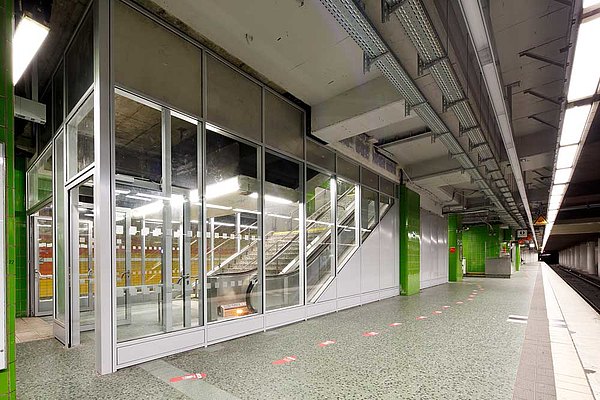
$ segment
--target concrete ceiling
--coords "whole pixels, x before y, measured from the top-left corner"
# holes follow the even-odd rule
[[[197,32],[247,64],[309,105],[314,105],[379,76],[377,69],[363,75],[362,55],[359,48],[334,19],[321,5],[318,0],[229,1],[213,0],[154,0],[157,4]]]

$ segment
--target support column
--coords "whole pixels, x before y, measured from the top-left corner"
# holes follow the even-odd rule
[[[94,0],[94,145],[95,166],[94,173],[94,197],[95,267],[95,288],[96,292],[95,313],[95,347],[96,371],[100,374],[107,374],[115,371],[115,352],[116,322],[115,311],[116,305],[113,301],[113,289],[116,285],[115,276],[116,243],[114,233],[114,169],[113,122],[112,118],[113,106],[113,86],[111,64],[111,15],[112,1]]]
[[[420,289],[420,198],[419,194],[408,189],[405,185],[401,185],[399,190],[400,212],[399,224],[400,234],[400,286],[402,295],[410,295],[419,293]]]
[[[574,248],[573,246],[573,264],[572,268],[575,269],[579,270],[580,268],[580,255],[579,246],[575,246]]]
[[[17,255],[15,208],[14,145],[14,131],[13,106],[14,102],[12,76],[12,42],[13,20],[13,0],[0,0],[0,142],[5,144],[4,154],[5,158],[4,173],[6,178],[4,184],[5,193],[4,214],[0,216],[4,221],[5,236],[4,257],[5,262],[4,269],[5,296],[6,304],[3,324],[5,328],[6,340],[6,369],[0,370],[0,398],[8,398],[12,399],[16,397],[15,356],[16,275]]]
[[[451,214],[448,219],[448,240],[449,262],[449,282],[457,282],[462,281],[463,276],[462,273],[462,268],[460,256],[459,243],[461,233],[460,232],[462,221],[462,216],[455,214]]]
[[[587,270],[587,243],[583,243],[579,245],[580,260],[579,267],[580,271],[586,272]]]
[[[520,270],[521,260],[520,246],[517,242],[516,244],[515,251],[515,270],[518,271]]]
[[[595,242],[589,242],[588,241],[586,251],[587,249],[587,271],[588,273],[593,275],[597,275],[597,268],[595,262],[595,255],[594,257],[595,249]]]

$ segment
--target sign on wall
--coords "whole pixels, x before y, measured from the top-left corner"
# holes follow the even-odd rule
[[[517,230],[517,238],[527,238],[528,231],[525,229],[519,229],[521,230]]]

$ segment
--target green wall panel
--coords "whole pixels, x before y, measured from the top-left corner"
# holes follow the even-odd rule
[[[449,282],[460,282],[463,278],[459,247],[459,242],[461,239],[461,234],[460,230],[462,226],[462,216],[455,214],[451,214],[448,219],[448,232],[449,270]],[[451,247],[455,249],[454,253],[450,252]]]
[[[414,192],[402,185],[399,190],[400,206],[400,222],[399,226],[400,232],[400,283],[402,295],[410,295],[418,293],[420,289],[420,195]]]
[[[17,245],[15,211],[14,141],[13,116],[14,96],[13,98],[11,45],[13,24],[12,20],[13,10],[13,0],[0,0],[0,142],[5,143],[6,157],[5,203],[6,237],[6,339],[8,368],[0,372],[0,398],[16,398],[15,357],[15,324],[16,302],[16,281]]]
[[[515,270],[518,271],[520,270],[521,260],[520,250],[520,246],[518,243],[515,247]]]
[[[494,225],[491,227],[488,225],[478,225],[476,226],[470,226],[468,230],[463,230],[462,236],[463,250],[463,255],[466,261],[466,272],[470,274],[485,274],[485,262],[486,258],[499,258],[501,242],[499,225]]]
[[[17,157],[14,164],[15,170],[15,218],[16,258],[15,262],[16,284],[16,317],[23,317],[28,315],[28,294],[27,271],[27,237],[25,191],[25,177],[26,163],[24,158]]]

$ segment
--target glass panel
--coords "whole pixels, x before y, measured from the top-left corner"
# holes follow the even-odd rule
[[[52,107],[53,113],[53,132],[57,132],[64,120],[64,98],[63,100],[64,89],[63,85],[64,81],[64,63],[61,63],[58,68],[53,78],[53,103]]]
[[[132,96],[115,93],[115,167],[116,173],[129,176],[134,176],[153,182],[160,183],[162,178],[162,153],[161,122],[161,111],[139,102]]]
[[[348,258],[358,246],[357,223],[357,212],[358,208],[357,204],[358,198],[356,197],[357,185],[351,183],[338,178],[337,181],[337,201],[336,205],[337,211],[337,263],[338,267],[342,266]]]
[[[52,209],[52,205],[49,204],[30,217],[30,229],[32,229],[32,260],[33,272],[35,279],[35,307],[34,311],[36,316],[52,314],[53,306],[53,238]]]
[[[72,271],[75,281],[73,284],[79,284],[79,290],[80,326],[82,330],[93,329],[95,316],[94,242],[94,232],[93,228],[94,224],[94,206],[93,202],[94,198],[93,194],[94,190],[93,181],[94,180],[90,179],[71,190],[72,196],[72,200],[77,202],[78,215],[72,226],[72,234],[76,236],[72,242],[72,245],[77,247],[72,254],[75,259],[76,264],[72,266]]]
[[[306,143],[307,147],[306,152],[306,159],[307,161],[331,171],[335,171],[335,153],[329,150],[323,146],[311,140],[307,140]]]
[[[301,173],[299,164],[269,153],[265,154],[265,182],[264,191],[265,195],[264,224],[264,252],[266,281],[266,296],[267,310],[275,309],[300,304],[300,227],[299,223],[301,215]]]
[[[64,216],[65,214],[65,198],[64,194],[65,176],[64,135],[62,130],[57,136],[54,142],[55,177],[54,186],[54,196],[55,212],[54,216],[55,236],[56,241],[54,246],[55,250],[54,258],[55,272],[54,291],[55,295],[55,319],[65,324],[65,296],[66,292],[65,283],[66,238],[65,231],[66,229]]]
[[[40,102],[46,106],[46,122],[44,126],[40,128],[38,138],[37,146],[38,154],[40,154],[51,140],[54,132],[53,121],[52,94],[52,87],[50,83]]]
[[[36,162],[34,166],[27,172],[27,207],[28,209],[34,206],[40,202],[49,198],[52,194],[52,148],[49,148]]]
[[[206,139],[205,184],[207,239],[206,269],[207,273],[207,303],[208,321],[214,321],[262,312],[262,280],[260,264],[261,244],[259,227],[260,219],[260,183],[258,179],[258,155],[257,148],[207,129]]]
[[[380,177],[380,191],[390,196],[394,196],[394,183],[382,177]]]
[[[307,167],[306,192],[306,274],[307,298],[309,302],[315,301],[320,290],[335,273],[334,264],[333,239],[332,235],[334,223],[334,212],[331,185],[336,183],[331,176]]]
[[[211,56],[207,55],[207,119],[257,141],[261,141],[262,122],[261,103],[261,87],[223,63]]]
[[[180,110],[197,116],[201,115],[201,51],[197,47],[121,2],[115,2],[114,42],[114,61],[115,81],[119,84],[162,101]]]
[[[93,95],[90,95],[68,123],[67,130],[67,177],[71,178],[94,162],[94,123],[93,100]]]
[[[336,169],[337,175],[350,179],[356,182],[360,182],[360,169],[358,165],[342,157],[337,156],[336,163]]]
[[[92,12],[89,12],[77,33],[71,45],[67,51],[65,59],[66,68],[67,90],[67,114],[73,109],[76,104],[93,83],[93,23]]]
[[[372,230],[379,222],[378,208],[379,204],[378,193],[365,187],[361,187],[361,232],[362,232],[361,236],[363,241],[368,237]]]
[[[382,194],[380,194],[380,207],[379,211],[380,217],[380,221],[384,217],[388,210],[394,205],[395,199],[392,197]]]
[[[366,185],[376,190],[380,189],[379,188],[378,186],[379,182],[379,176],[375,173],[365,168],[361,168],[361,183]]]
[[[196,122],[192,122],[175,116],[171,117],[171,147],[172,185],[183,188],[195,190],[196,196],[198,193],[198,126]]]
[[[304,158],[304,113],[284,100],[268,91],[265,91],[265,143],[300,158]]]

